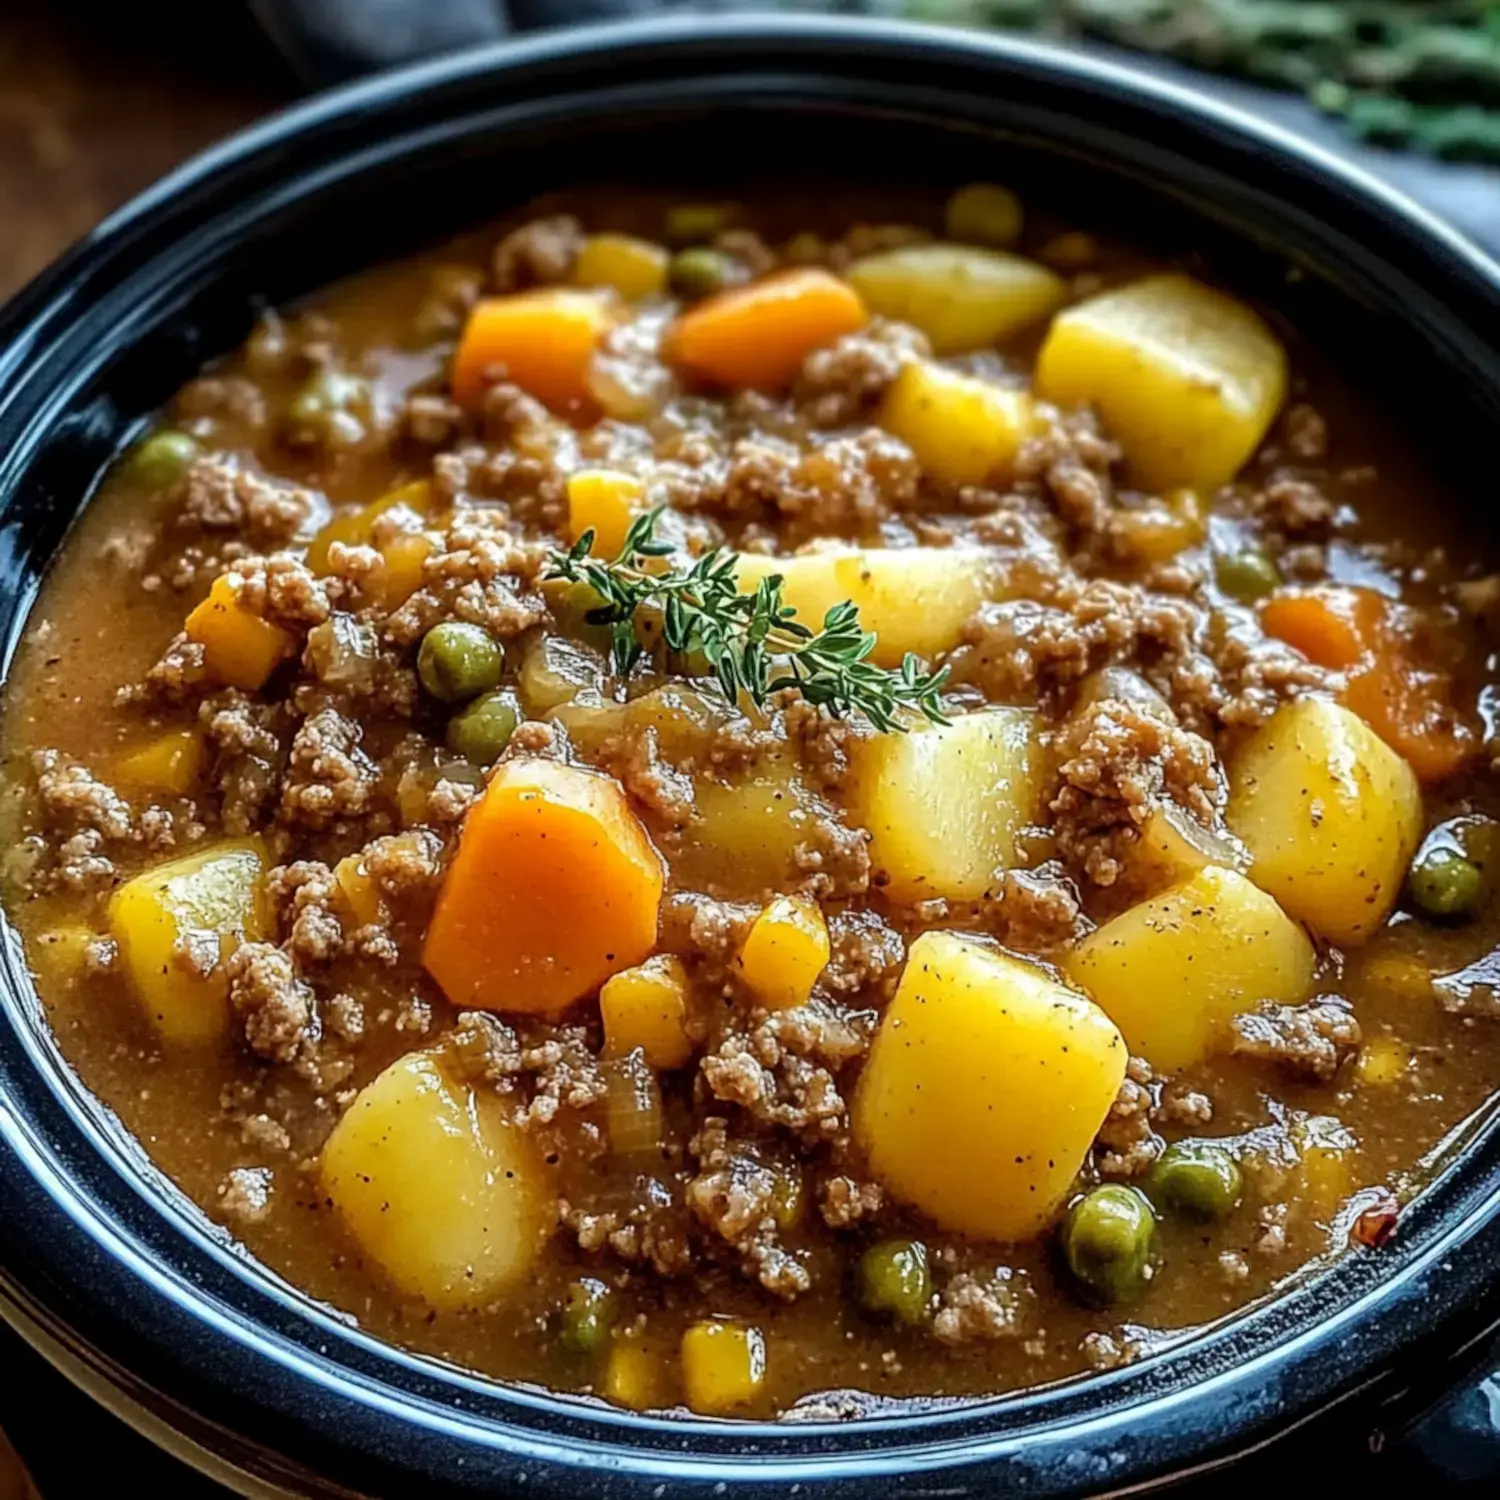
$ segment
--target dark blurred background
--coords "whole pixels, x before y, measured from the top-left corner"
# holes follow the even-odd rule
[[[203,146],[313,87],[416,56],[539,26],[666,9],[663,0],[133,0],[0,0],[0,300],[126,199]],[[1133,53],[1139,65],[1197,84],[1353,156],[1500,253],[1500,0],[781,0],[781,8],[855,11],[970,26],[1023,29],[1091,48]],[[0,1325],[0,1417],[46,1500],[72,1500],[125,1482],[179,1500],[220,1494],[72,1393],[66,1383]],[[35,1493],[11,1447],[0,1436],[0,1500],[31,1500]],[[743,0],[702,0],[697,9],[727,10]]]

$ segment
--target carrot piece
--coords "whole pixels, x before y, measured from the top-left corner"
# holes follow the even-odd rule
[[[809,353],[863,326],[868,316],[860,296],[848,283],[819,268],[789,270],[713,296],[679,316],[667,341],[669,358],[700,378],[728,387],[773,390],[788,385]]]
[[[543,759],[517,759],[501,766],[464,822],[459,848],[443,884],[425,943],[423,964],[455,1005],[554,1015],[598,988],[610,976],[642,962],[654,948],[663,886],[663,863],[617,783],[597,773]]]
[[[466,407],[477,405],[489,383],[487,373],[492,367],[503,367],[506,377],[555,411],[565,411],[588,402],[587,373],[592,354],[612,324],[611,299],[597,292],[570,288],[550,288],[483,299],[472,308],[454,358],[450,380],[453,398]]]
[[[1288,642],[1315,663],[1344,673],[1346,684],[1340,701],[1365,720],[1385,742],[1407,759],[1423,783],[1440,781],[1460,770],[1475,748],[1475,734],[1452,704],[1453,682],[1447,673],[1425,668],[1412,658],[1408,634],[1395,616],[1392,602],[1369,588],[1338,585],[1322,585],[1273,597],[1262,606],[1261,622],[1267,633]]]

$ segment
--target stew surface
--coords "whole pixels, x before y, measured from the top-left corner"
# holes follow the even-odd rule
[[[7,902],[63,1052],[162,1168],[256,1258],[378,1335],[480,1371],[636,1406],[729,1415],[858,1414],[878,1399],[991,1394],[1125,1361],[1244,1306],[1322,1256],[1379,1253],[1439,1144],[1495,1091],[1496,812],[1488,720],[1499,593],[1419,451],[1276,314],[1232,298],[1196,260],[1148,258],[982,184],[899,202],[788,195],[730,205],[585,191],[262,319],[243,349],[197,378],[102,482],[45,585],[9,685],[4,718]]]

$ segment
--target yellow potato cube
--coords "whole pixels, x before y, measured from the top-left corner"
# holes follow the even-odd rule
[[[1233,1017],[1266,1001],[1295,1003],[1307,998],[1317,961],[1309,939],[1269,896],[1235,871],[1209,865],[1186,881],[1121,913],[1084,939],[1066,961],[1067,976],[1097,1002],[1125,1034],[1132,1053],[1145,1057],[1159,1072],[1174,1072],[1206,1058],[1226,1035]]]
[[[908,364],[885,394],[877,414],[878,424],[910,447],[924,470],[934,478],[957,486],[1003,482],[1010,475],[1017,453],[1033,425],[1033,403],[1028,391],[1003,387],[926,360]]]
[[[1423,828],[1421,791],[1411,767],[1352,712],[1328,700],[1309,698],[1284,705],[1242,748],[1231,763],[1227,822],[1251,854],[1250,877],[1294,916],[1329,941],[1343,945],[1358,943],[1380,927],[1397,899]]]
[[[223,574],[213,582],[208,597],[188,615],[184,628],[189,639],[203,646],[206,668],[224,685],[250,692],[260,688],[278,665],[295,647],[290,633],[259,616],[239,601],[239,580],[232,574]]]
[[[1002,707],[958,716],[946,725],[916,725],[907,733],[889,733],[851,742],[847,795],[850,820],[869,829],[875,880],[893,901],[912,902],[941,897],[957,900],[977,900],[1001,871],[1023,862],[1020,846],[1023,831],[1037,820],[1043,770],[1034,710]]]
[[[379,589],[380,601],[388,611],[396,609],[423,585],[426,560],[436,548],[432,538],[422,532],[402,532],[390,538],[379,548],[384,564]]]
[[[674,1398],[670,1353],[667,1349],[655,1343],[648,1337],[616,1336],[612,1343],[601,1387],[601,1393],[605,1399],[632,1410],[647,1410],[671,1405]]]
[[[691,1325],[683,1334],[681,1349],[682,1376],[687,1403],[692,1410],[706,1415],[726,1414],[752,1401],[760,1393],[766,1378],[767,1355],[765,1338],[759,1329],[726,1322],[706,1320]]]
[[[1057,275],[1035,262],[1003,251],[944,243],[926,243],[905,246],[864,257],[848,268],[847,277],[871,312],[914,325],[927,335],[936,353],[941,354],[988,348],[1044,319],[1063,303],[1067,286]]]
[[[1166,800],[1157,804],[1146,816],[1131,855],[1131,873],[1140,885],[1152,890],[1180,883],[1211,864],[1243,872],[1249,865],[1249,852],[1225,827],[1206,828],[1174,801]]]
[[[590,554],[609,559],[616,557],[623,547],[629,526],[644,504],[641,482],[633,476],[622,472],[600,469],[575,472],[567,481],[568,511],[567,535],[570,543],[575,543],[589,530],[595,532]]]
[[[551,1229],[547,1177],[531,1140],[512,1123],[500,1096],[453,1080],[431,1054],[410,1053],[391,1064],[358,1094],[327,1139],[319,1163],[321,1186],[361,1250],[403,1293],[443,1309],[483,1306],[525,1282]]]
[[[320,530],[308,547],[305,561],[310,570],[323,577],[329,570],[329,550],[335,541],[349,546],[368,545],[371,541],[376,521],[387,512],[399,506],[404,506],[420,515],[430,515],[436,508],[436,495],[429,480],[414,481],[399,487],[357,511],[336,516]]]
[[[611,288],[625,298],[632,301],[660,295],[666,290],[670,254],[664,247],[630,235],[611,233],[591,235],[584,242],[574,263],[572,277],[574,284],[583,287]]]
[[[689,985],[685,967],[677,957],[658,954],[641,964],[610,977],[599,992],[606,1050],[611,1056],[624,1056],[639,1048],[649,1066],[660,1071],[683,1066],[692,1056],[693,1044],[683,1028],[688,1014]]]
[[[186,794],[196,783],[203,767],[205,752],[201,736],[193,728],[167,732],[121,758],[116,767],[116,779],[119,784],[179,796]]]
[[[832,952],[827,926],[819,905],[808,899],[782,896],[765,908],[752,926],[735,961],[740,975],[759,1000],[769,1009],[786,1009],[806,1003]]]
[[[1201,498],[1195,490],[1180,488],[1140,508],[1118,510],[1112,519],[1114,542],[1129,561],[1144,564],[1163,563],[1203,541],[1208,531]]]
[[[223,965],[242,939],[259,938],[264,926],[259,906],[259,886],[265,867],[265,852],[258,839],[228,841],[149,869],[117,888],[108,906],[108,926],[120,950],[124,973],[163,1043],[191,1045],[217,1043],[226,1036],[230,1022]]]
[[[896,994],[886,1011],[858,1085],[852,1113],[854,1132],[874,1175],[895,1197],[921,1210],[946,1230],[991,1240],[1026,1240],[1043,1231],[1065,1198],[1123,1081],[1129,1053],[1117,1028],[1098,1006],[1027,963],[949,932],[927,932],[912,943]]]
[[[1184,485],[1210,493],[1232,480],[1259,445],[1284,398],[1287,374],[1284,350],[1262,320],[1246,306],[1183,275],[1168,274],[1148,277],[1098,294],[1067,309],[1054,320],[1037,362],[1035,384],[1039,397],[1062,405],[1091,404],[1098,410],[1108,431],[1122,444],[1134,482],[1158,493]]]
[[[757,895],[789,885],[797,873],[797,851],[813,834],[821,805],[799,775],[791,758],[772,757],[761,760],[751,772],[727,784],[704,776],[695,783],[695,811],[675,863],[678,877],[690,888],[731,895]]]
[[[964,626],[992,594],[997,584],[993,556],[981,548],[909,548],[819,552],[789,557],[742,554],[737,574],[740,590],[750,592],[770,573],[783,576],[783,600],[796,610],[798,621],[817,631],[830,608],[848,599],[858,607],[863,628],[878,637],[871,659],[879,666],[898,667],[908,652],[926,659],[957,646]]]
[[[1368,1041],[1361,1050],[1356,1063],[1357,1074],[1362,1083],[1385,1087],[1396,1082],[1409,1070],[1413,1060],[1411,1050],[1396,1037],[1382,1036]]]

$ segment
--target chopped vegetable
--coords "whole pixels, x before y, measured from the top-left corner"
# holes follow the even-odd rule
[[[574,284],[583,287],[601,287],[611,289],[627,300],[634,301],[661,295],[666,287],[669,254],[664,247],[630,235],[605,233],[588,236],[574,261],[572,276]]]
[[[689,246],[711,241],[732,224],[735,211],[734,204],[685,203],[668,208],[664,221],[664,237],[673,245]]]
[[[531,1139],[513,1123],[499,1094],[454,1081],[433,1055],[416,1051],[398,1059],[361,1090],[329,1135],[318,1164],[322,1188],[360,1248],[404,1292],[440,1309],[484,1306],[524,1284],[553,1227],[548,1179]]]
[[[607,1054],[621,1058],[638,1049],[651,1069],[670,1070],[683,1066],[693,1056],[694,1044],[684,1029],[688,1016],[689,982],[683,962],[674,956],[657,954],[640,965],[612,976],[601,989],[600,1002]]]
[[[1285,352],[1262,320],[1247,307],[1187,277],[1171,274],[1153,276],[1099,293],[1059,313],[1042,348],[1036,370],[1036,390],[1043,399],[1065,405],[1091,404],[1098,409],[1108,431],[1122,444],[1131,473],[1140,487],[1160,493],[1184,485],[1209,494],[1233,478],[1259,445],[1283,400],[1287,381]]]
[[[672,290],[686,301],[697,301],[721,292],[745,279],[745,269],[730,256],[708,247],[694,247],[677,252],[671,259],[669,279]]]
[[[1410,1070],[1414,1057],[1409,1047],[1394,1037],[1382,1036],[1367,1042],[1360,1052],[1356,1065],[1357,1074],[1362,1083],[1382,1088],[1395,1083]],[[1430,975],[1427,995],[1431,995]]]
[[[1120,1033],[1101,1009],[1030,964],[951,933],[927,931],[912,943],[896,994],[887,1008],[859,1082],[852,1111],[854,1134],[872,1173],[893,1196],[921,1210],[946,1230],[997,1240],[1027,1240],[1044,1229],[1071,1186],[1123,1081],[1128,1054]]]
[[[945,232],[953,241],[1003,248],[1013,246],[1020,238],[1023,226],[1023,207],[1015,192],[992,183],[976,182],[960,188],[951,195],[945,207]]]
[[[805,898],[782,896],[766,907],[753,924],[735,961],[739,973],[759,1001],[769,1009],[784,1009],[807,1003],[817,979],[829,960],[831,950],[827,926],[818,904]]]
[[[607,1284],[595,1277],[581,1277],[570,1285],[558,1321],[558,1338],[563,1347],[571,1353],[582,1358],[594,1358],[607,1347],[617,1313],[616,1296]]]
[[[539,717],[573,700],[586,690],[598,690],[604,682],[604,664],[599,654],[588,646],[549,634],[542,634],[532,638],[525,648],[518,673],[518,691],[528,716]]]
[[[870,1247],[861,1254],[854,1268],[856,1294],[861,1305],[868,1311],[891,1318],[904,1325],[914,1326],[924,1321],[929,1314],[932,1298],[932,1282],[926,1245],[917,1240],[884,1240]]]
[[[1174,801],[1166,800],[1156,803],[1141,825],[1138,839],[1131,851],[1131,871],[1143,888],[1158,889],[1185,881],[1207,866],[1218,866],[1243,872],[1250,864],[1249,852],[1235,836],[1222,826],[1206,827]]]
[[[418,656],[418,675],[426,692],[443,702],[464,702],[496,687],[503,671],[504,657],[501,646],[480,626],[458,621],[446,621],[431,628],[423,638]]]
[[[568,412],[588,402],[587,369],[594,352],[615,321],[608,297],[598,292],[568,288],[547,288],[480,300],[471,311],[454,358],[450,382],[454,399],[464,406],[478,406],[495,370],[556,412]]]
[[[726,1414],[754,1400],[766,1382],[767,1356],[765,1338],[759,1329],[712,1319],[693,1323],[683,1334],[681,1349],[682,1372],[687,1405],[702,1414]]]
[[[121,785],[147,788],[161,793],[184,796],[196,783],[202,771],[205,759],[205,747],[201,736],[195,728],[166,732],[122,757],[116,767],[116,779]]]
[[[431,483],[426,480],[417,480],[396,488],[370,504],[356,511],[336,516],[317,533],[307,550],[306,564],[315,573],[325,577],[330,571],[329,552],[335,541],[349,546],[371,545],[376,521],[390,511],[402,506],[426,517],[436,509],[436,499]]]
[[[1202,499],[1194,488],[1176,488],[1162,497],[1131,508],[1121,508],[1113,515],[1113,543],[1124,560],[1138,564],[1163,564],[1203,540],[1207,530]]]
[[[612,975],[645,959],[654,947],[663,885],[663,864],[617,782],[592,772],[552,761],[522,758],[503,763],[493,774],[485,793],[466,815],[458,850],[446,875],[426,937],[423,962],[455,1006],[554,1014],[596,989]]]
[[[779,390],[789,384],[808,354],[861,327],[867,321],[864,305],[848,283],[819,268],[786,270],[741,287],[725,290],[683,313],[672,328],[667,345],[668,358],[699,378],[733,389]]]
[[[394,611],[422,586],[425,580],[425,564],[434,551],[433,539],[424,533],[400,532],[382,543],[379,549],[384,566],[375,592],[381,604],[389,611]]]
[[[520,707],[514,694],[507,690],[486,693],[472,701],[449,720],[445,737],[448,748],[476,766],[487,767],[495,763],[504,751],[521,718]]]
[[[612,1340],[601,1391],[609,1401],[632,1410],[646,1410],[669,1405],[673,1402],[671,1357],[666,1349],[649,1339],[616,1335]]]
[[[189,639],[203,647],[205,667],[224,685],[252,692],[261,688],[279,663],[294,652],[295,644],[291,634],[245,606],[240,599],[241,579],[229,572],[215,579],[205,600],[188,615],[184,628]]]
[[[223,842],[152,867],[119,887],[109,900],[108,931],[119,946],[124,973],[160,1039],[170,1044],[203,1045],[221,1042],[228,1033],[229,1017],[223,964],[245,938],[259,938],[264,925],[259,903],[259,887],[266,865],[265,851],[257,839]],[[198,962],[184,962],[181,955],[190,955]]]
[[[1437,845],[1423,849],[1412,863],[1406,884],[1413,904],[1425,915],[1443,921],[1471,921],[1483,908],[1486,894],[1484,876],[1478,867],[1453,848]]]
[[[884,396],[877,414],[878,424],[908,445],[928,475],[957,486],[1003,483],[1011,472],[1016,457],[1033,424],[1033,404],[1026,390],[1001,386],[922,359],[906,365]]]
[[[1269,596],[1282,584],[1281,572],[1273,559],[1260,549],[1248,547],[1220,555],[1215,558],[1215,582],[1221,592],[1237,602],[1249,604]]]
[[[1127,1302],[1140,1294],[1150,1278],[1156,1223],[1149,1200],[1135,1187],[1111,1183],[1092,1189],[1071,1210],[1061,1232],[1063,1255],[1070,1273],[1090,1299],[1110,1305]]]
[[[1230,766],[1229,826],[1252,853],[1251,878],[1280,901],[1287,911],[1329,941],[1355,945],[1377,929],[1399,897],[1408,865],[1421,835],[1422,810],[1420,789],[1410,767],[1355,714],[1327,700],[1309,698],[1284,705],[1240,750]]]
[[[191,462],[202,450],[200,443],[187,433],[177,429],[164,428],[150,434],[126,453],[123,463],[123,471],[129,482],[151,490],[160,490],[176,482]]]
[[[612,1160],[645,1171],[660,1166],[664,1148],[662,1105],[659,1083],[642,1050],[638,1049],[623,1056],[612,1058],[600,1064],[606,1086],[605,1113],[605,1132]]]
[[[1101,1006],[1124,1034],[1132,1054],[1145,1057],[1158,1072],[1172,1073],[1206,1058],[1226,1036],[1233,1016],[1266,1001],[1295,1003],[1308,996],[1317,958],[1306,936],[1269,895],[1232,870],[1208,866],[1188,880],[1116,916],[1085,938],[1065,961],[1066,974]]]
[[[937,355],[990,348],[1046,319],[1064,302],[1066,283],[1037,262],[1004,252],[961,245],[938,243],[908,245],[862,258],[849,267],[849,280],[872,312],[914,325],[927,335]]]
[[[596,557],[615,558],[624,546],[631,522],[643,508],[643,493],[640,481],[626,473],[602,469],[589,469],[572,474],[567,481],[568,511],[567,537],[570,543],[578,543],[585,533],[592,531],[594,538],[591,551]]]
[[[981,897],[1001,872],[1022,862],[1023,833],[1040,815],[1044,769],[1035,710],[1022,708],[993,708],[958,716],[946,725],[920,726],[905,734],[885,734],[849,742],[850,775],[846,793],[850,820],[869,830],[874,879],[890,899],[903,902],[940,898],[968,901]]]
[[[1228,1214],[1239,1202],[1243,1187],[1241,1170],[1231,1150],[1218,1142],[1200,1139],[1186,1139],[1169,1144],[1152,1168],[1146,1183],[1151,1194],[1167,1208],[1202,1221],[1218,1219]]]
[[[765,757],[756,766],[726,782],[705,775],[695,782],[694,810],[676,866],[680,878],[696,888],[750,895],[792,883],[797,876],[798,850],[804,848],[821,805],[798,771],[792,755]]]

